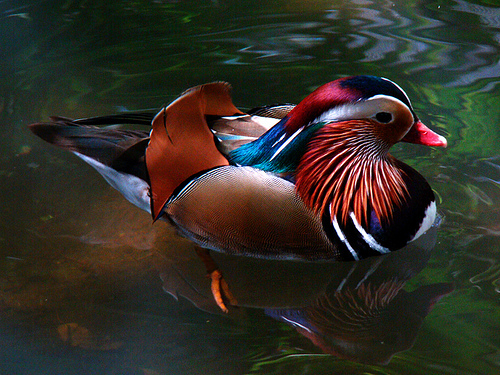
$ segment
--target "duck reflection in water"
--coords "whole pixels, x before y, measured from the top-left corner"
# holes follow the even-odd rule
[[[262,309],[268,316],[291,325],[324,352],[341,358],[369,364],[388,364],[394,354],[411,348],[422,324],[436,302],[454,289],[451,283],[438,283],[421,286],[410,292],[404,290],[405,284],[419,273],[427,264],[435,241],[436,231],[435,227],[425,235],[402,250],[379,257],[374,257],[356,262],[299,262],[263,260],[228,256],[223,254],[214,254],[214,258],[227,280],[240,308],[249,307]],[[176,264],[163,272],[164,289],[176,298],[183,296],[201,309],[217,314],[222,312],[215,303],[203,277],[204,272],[194,260]]]

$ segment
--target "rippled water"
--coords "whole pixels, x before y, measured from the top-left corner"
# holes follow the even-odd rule
[[[500,372],[500,129],[500,7],[493,1],[263,1],[144,1],[26,0],[0,2],[0,122],[4,136],[0,138],[0,315],[0,373],[11,374],[455,374],[496,374]],[[240,305],[225,316],[213,305],[205,272],[190,245],[161,222],[152,226],[149,216],[129,205],[90,168],[66,153],[40,142],[25,127],[52,114],[74,117],[162,107],[191,85],[222,79],[233,83],[235,103],[242,109],[276,102],[297,102],[320,84],[352,73],[387,76],[405,89],[421,119],[449,139],[448,149],[433,149],[405,144],[394,147],[393,154],[421,171],[435,190],[444,220],[438,231],[436,245],[407,250],[356,264],[307,264],[257,261],[214,254]],[[374,307],[364,304],[375,294],[389,296]],[[348,331],[355,317],[363,322],[357,332]],[[286,320],[304,322],[292,326]]]

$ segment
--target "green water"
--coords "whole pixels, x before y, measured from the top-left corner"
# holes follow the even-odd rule
[[[249,1],[171,1],[26,0],[0,2],[0,195],[0,374],[498,374],[500,370],[500,46],[500,4],[494,1]],[[321,345],[293,326],[273,318],[276,309],[307,307],[326,297],[353,265],[281,264],[220,256],[215,257],[241,305],[226,315],[219,313],[210,299],[208,281],[192,247],[163,223],[152,225],[149,215],[129,205],[89,167],[70,154],[51,147],[33,136],[25,127],[50,115],[77,117],[162,107],[190,86],[221,79],[233,84],[235,105],[243,109],[270,103],[298,102],[316,87],[340,76],[367,73],[390,78],[405,89],[422,121],[448,138],[448,149],[434,149],[405,144],[395,146],[391,153],[420,171],[435,189],[443,219],[434,249],[421,259],[404,253],[382,261],[374,285],[381,285],[396,273],[404,285],[394,305],[355,358],[339,354],[341,347],[361,345],[354,336],[339,336]],[[381,343],[394,348],[382,356]],[[364,265],[353,272],[363,279]],[[179,295],[178,301],[163,290]]]

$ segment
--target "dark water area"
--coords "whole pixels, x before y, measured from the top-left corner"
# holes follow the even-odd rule
[[[0,195],[0,374],[499,374],[500,368],[500,4],[494,1],[223,1],[171,1],[25,0],[0,2]],[[434,189],[443,221],[425,242],[382,257],[338,264],[267,261],[213,254],[240,305],[223,314],[213,302],[204,268],[190,244],[165,223],[151,224],[151,217],[128,203],[88,166],[69,153],[49,146],[30,133],[26,126],[55,114],[72,118],[163,107],[191,86],[220,79],[232,83],[234,104],[243,109],[274,103],[296,103],[323,83],[354,73],[387,77],[404,88],[421,120],[449,140],[446,150],[399,143],[390,152],[422,173]],[[379,296],[379,304],[371,304],[372,296]]]

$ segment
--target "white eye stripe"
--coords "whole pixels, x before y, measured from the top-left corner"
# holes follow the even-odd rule
[[[379,100],[385,100],[392,101],[402,106],[408,110],[412,115],[414,121],[416,120],[413,114],[412,108],[408,107],[408,105],[403,102],[399,99],[396,98],[392,96],[384,95],[376,95],[366,99],[366,101]]]
[[[382,101],[395,103],[395,105],[404,107],[411,115],[414,121],[415,121],[412,110],[402,101],[394,97],[386,95],[376,95],[367,99],[358,101],[354,103],[348,103],[333,107],[326,111],[309,123],[312,124],[323,122],[337,122],[356,119],[371,118],[376,116],[378,107],[373,101]],[[392,112],[380,108],[380,111],[385,111],[390,113]],[[391,114],[395,117],[394,113]]]
[[[406,104],[399,99],[392,96],[380,94],[377,94],[365,100],[367,101],[378,100],[382,99],[390,101],[393,101],[407,108],[408,108],[409,111],[411,111],[411,108]]]
[[[345,104],[333,107],[326,111],[309,123],[313,124],[321,122],[337,122],[349,119],[353,119],[353,115],[357,112],[356,109],[356,104],[351,103]]]

